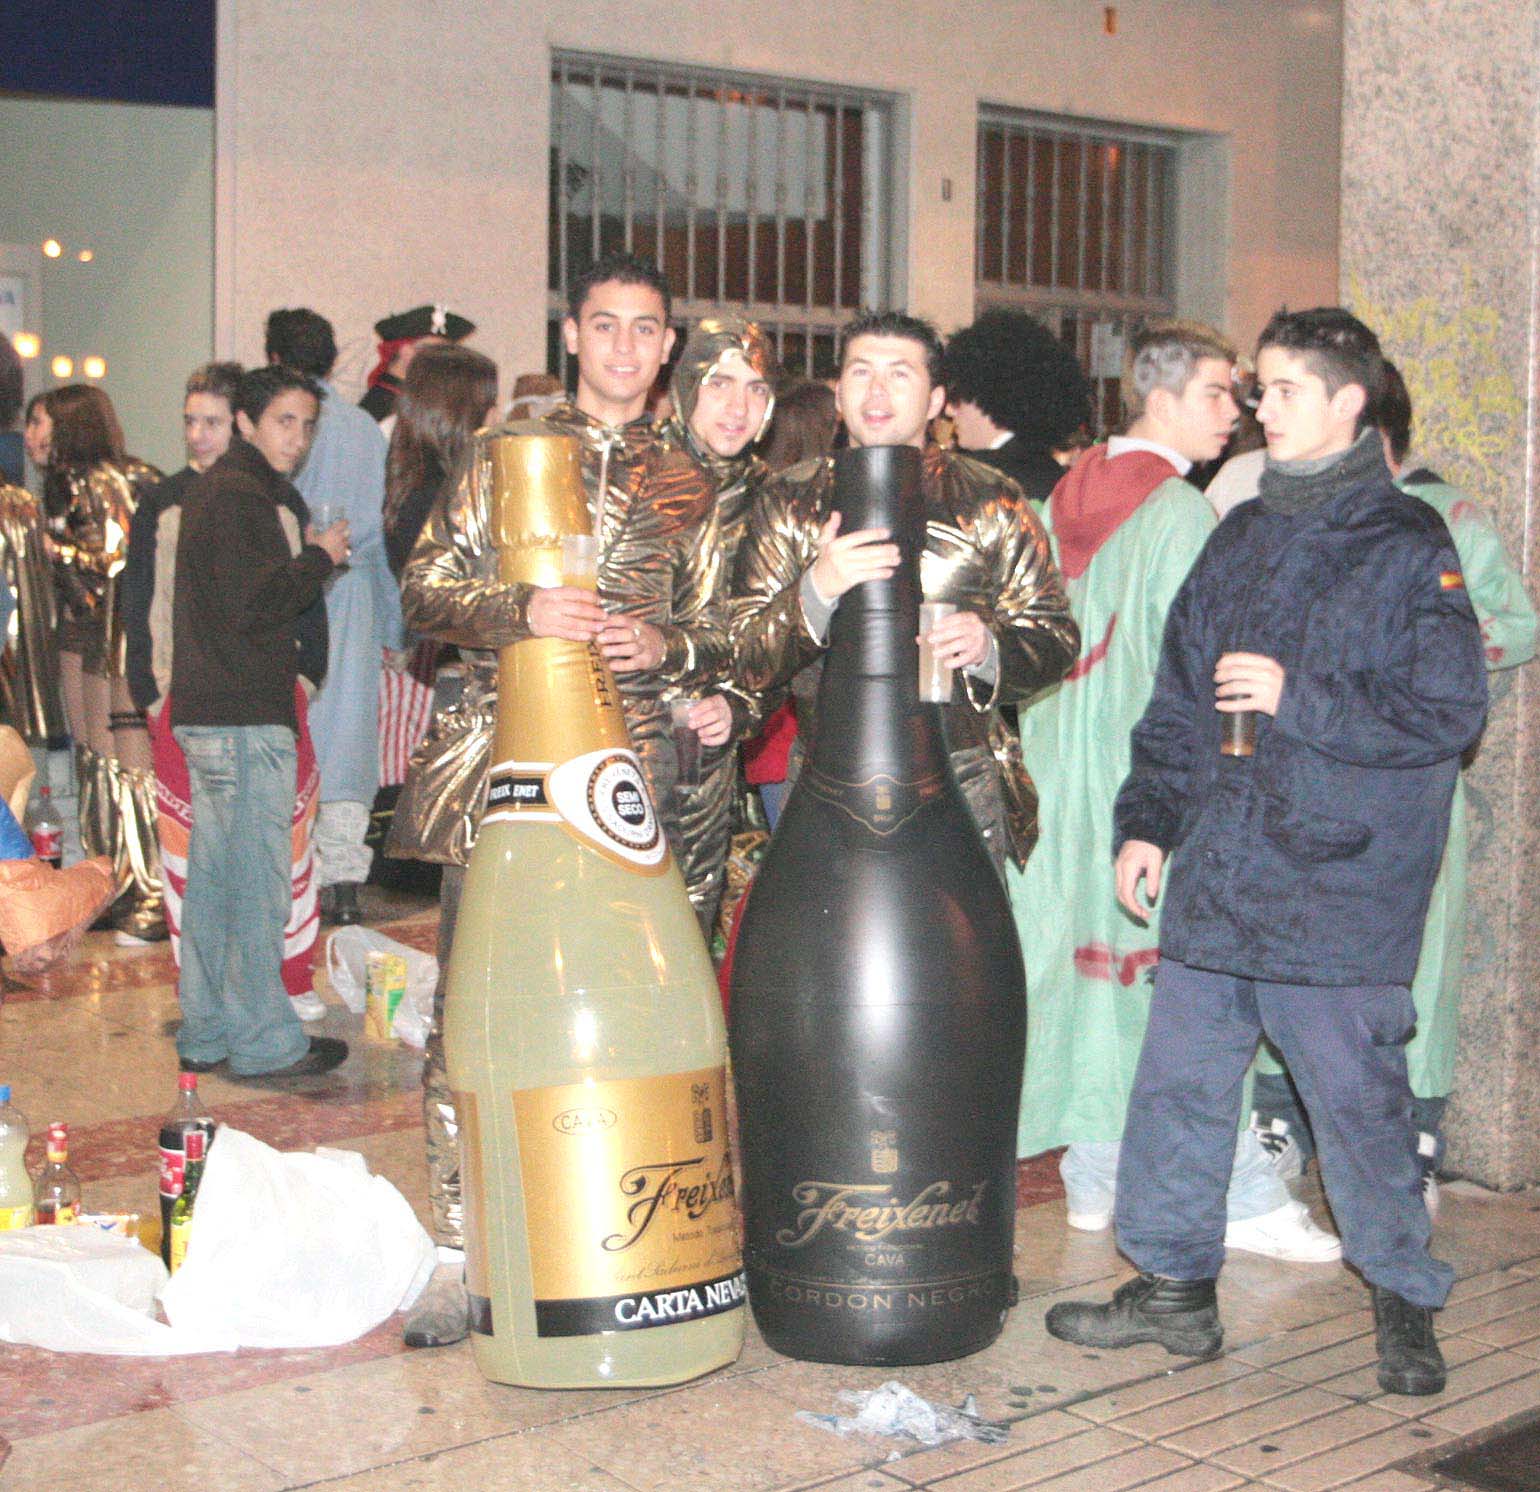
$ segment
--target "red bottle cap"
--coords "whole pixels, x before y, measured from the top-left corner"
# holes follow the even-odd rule
[[[198,1084],[197,1073],[183,1071],[179,1075],[178,1083],[180,1091],[196,1091]]]

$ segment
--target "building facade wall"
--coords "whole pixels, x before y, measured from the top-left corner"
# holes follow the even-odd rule
[[[1115,35],[1107,33],[1103,7],[1055,0],[974,0],[949,7],[896,7],[865,0],[787,0],[776,6],[724,0],[709,14],[654,0],[569,6],[546,0],[460,0],[427,9],[403,0],[220,0],[216,336],[222,354],[253,357],[267,309],[309,302],[336,322],[349,375],[362,374],[373,320],[390,309],[443,298],[480,324],[477,344],[498,360],[505,376],[544,365],[549,55],[557,47],[891,90],[904,104],[898,208],[903,277],[894,299],[952,329],[973,317],[975,120],[981,102],[1194,132],[1198,171],[1185,200],[1180,310],[1221,320],[1244,344],[1276,305],[1328,300],[1335,294],[1340,82],[1339,6],[1326,0],[1137,0],[1117,6]]]

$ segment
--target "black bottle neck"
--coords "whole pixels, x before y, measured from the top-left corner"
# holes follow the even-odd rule
[[[844,594],[834,614],[829,648],[818,696],[818,726],[810,764],[822,777],[845,783],[863,783],[882,775],[905,785],[937,775],[945,771],[946,751],[939,706],[921,702],[918,696],[919,567],[926,537],[925,507],[921,483],[921,453],[912,447],[875,447],[846,450],[835,456],[835,508],[841,515],[841,533],[872,527],[888,528],[902,555],[899,567],[889,580],[864,582]]]

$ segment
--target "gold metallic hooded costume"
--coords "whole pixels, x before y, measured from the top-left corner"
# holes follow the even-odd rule
[[[1022,866],[1036,838],[1036,794],[1022,761],[1019,739],[998,707],[1023,702],[1067,673],[1079,651],[1079,635],[1041,523],[1015,483],[979,462],[930,445],[923,452],[922,488],[927,510],[927,545],[920,564],[924,599],[949,602],[983,616],[998,646],[998,670],[993,685],[959,672],[951,703],[942,708],[953,767],[1001,873],[1007,855]],[[762,694],[790,685],[798,703],[799,741],[809,750],[816,733],[816,698],[823,648],[806,625],[799,581],[817,558],[819,533],[832,508],[833,460],[819,458],[796,465],[763,484],[737,557],[731,607],[736,673],[745,686]]]
[[[121,900],[114,919],[123,931],[152,938],[165,936],[160,860],[155,823],[154,783],[148,735],[128,693],[125,671],[126,648],[118,581],[126,561],[129,529],[141,493],[162,478],[159,470],[131,456],[49,476],[62,481],[68,505],[50,520],[59,621],[58,641],[66,706],[76,743],[82,843],[86,856],[105,855],[113,861]]]
[[[727,358],[736,356],[774,387],[775,359],[770,343],[756,324],[738,316],[724,315],[700,321],[675,365],[670,385],[674,414],[658,433],[664,447],[685,451],[703,467],[714,485],[720,554],[719,591],[725,608],[736,554],[747,525],[749,510],[767,470],[753,448],[769,426],[775,403],[772,396],[758,429],[738,456],[720,457],[698,440],[690,428],[701,386]],[[708,940],[715,925],[729,843],[734,795],[738,775],[737,744],[756,733],[761,720],[756,697],[739,687],[729,674],[714,686],[691,690],[697,697],[721,691],[733,710],[732,733],[723,747],[703,748],[700,785],[680,791],[678,811],[682,874]]]
[[[68,733],[60,695],[54,586],[50,564],[43,547],[41,507],[25,489],[0,483],[0,584],[10,585],[17,602],[8,637],[0,639],[0,706],[6,719],[32,747],[62,745]]]
[[[565,434],[577,439],[594,528],[601,539],[597,592],[608,611],[651,623],[663,633],[666,653],[657,670],[617,676],[628,729],[674,853],[683,861],[674,804],[677,769],[666,700],[674,692],[707,692],[726,672],[729,657],[712,487],[694,459],[662,444],[646,420],[611,428],[565,404],[543,420],[499,425],[479,432],[466,473],[450,496],[432,509],[402,576],[404,620],[411,629],[460,648],[464,670],[461,697],[437,714],[412,763],[395,811],[388,853],[446,864],[439,935],[440,977],[424,1065],[424,1103],[430,1202],[439,1244],[458,1248],[462,1236],[456,1118],[444,1067],[442,1020],[445,979],[464,866],[477,829],[486,788],[496,701],[496,650],[528,636],[529,586],[500,583],[489,521],[492,443],[505,434]]]

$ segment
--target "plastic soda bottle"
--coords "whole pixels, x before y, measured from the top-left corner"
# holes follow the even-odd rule
[[[179,1073],[177,1101],[162,1122],[159,1141],[159,1189],[161,1220],[161,1255],[168,1268],[172,1268],[172,1232],[173,1210],[184,1189],[186,1163],[188,1159],[186,1137],[191,1130],[198,1130],[204,1135],[206,1155],[207,1144],[212,1137],[214,1123],[199,1099],[196,1073]]]
[[[73,1224],[80,1209],[81,1189],[79,1179],[68,1164],[68,1126],[61,1121],[49,1125],[47,1133],[47,1162],[37,1179],[34,1195],[37,1224]]]
[[[182,1191],[172,1206],[170,1217],[169,1269],[174,1275],[184,1262],[199,1184],[203,1173],[207,1136],[202,1128],[194,1127],[185,1132],[185,1153]]]
[[[52,802],[50,786],[45,785],[40,788],[38,804],[29,824],[29,833],[34,853],[38,859],[58,868],[62,867],[63,839],[63,827]]]
[[[24,1115],[11,1102],[10,1084],[0,1084],[0,1230],[29,1227],[35,1222],[32,1183],[26,1166],[25,1153],[31,1130]]]

